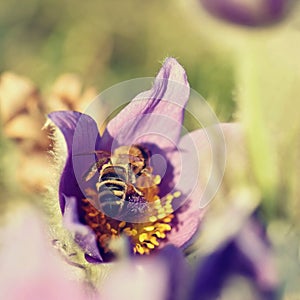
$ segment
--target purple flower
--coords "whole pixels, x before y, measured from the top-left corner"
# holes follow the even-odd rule
[[[214,15],[230,22],[248,26],[258,26],[267,24],[275,22],[279,20],[284,16],[292,1],[290,0],[260,0],[256,1],[232,0],[201,0],[201,2],[206,9]]]
[[[257,299],[272,300],[278,299],[278,276],[275,264],[275,259],[269,242],[262,226],[258,221],[256,217],[253,217],[246,221],[243,227],[239,229],[235,235],[229,238],[199,263],[197,267],[197,271],[193,280],[193,286],[190,299],[202,299],[206,300],[213,299],[217,299],[226,293],[226,289],[234,289],[240,293],[243,293],[246,299]],[[249,289],[241,290],[241,286],[245,288],[244,280],[249,284]]]
[[[246,221],[245,225],[235,234],[202,259],[196,262],[195,267],[188,263],[181,250],[169,244],[156,255],[149,257],[135,257],[116,266],[109,278],[103,285],[102,296],[106,299],[119,299],[122,295],[122,299],[138,299],[177,300],[186,299],[190,300],[240,299],[242,294],[244,299],[278,300],[278,278],[271,248],[259,222],[254,217]],[[117,282],[122,282],[117,289],[113,288]],[[132,274],[128,279],[127,274]]]
[[[96,122],[88,115],[72,111],[62,111],[50,113],[49,117],[64,135],[68,150],[68,157],[60,180],[59,193],[60,206],[66,226],[73,232],[75,241],[83,248],[89,261],[105,262],[113,259],[114,255],[109,247],[109,242],[118,236],[124,234],[129,237],[132,251],[137,254],[148,254],[171,243],[181,248],[187,246],[196,232],[204,211],[199,204],[203,188],[198,179],[199,169],[198,156],[200,152],[199,145],[204,146],[203,151],[210,151],[205,143],[208,141],[204,130],[195,130],[180,139],[185,107],[189,98],[190,89],[184,70],[174,58],[167,58],[155,80],[152,89],[138,95],[115,117],[108,123],[102,136],[100,136]]]
[[[172,245],[168,245],[157,254],[149,257],[134,257],[125,261],[121,261],[112,269],[108,280],[104,281],[101,291],[99,293],[101,298],[109,300],[118,299],[138,299],[177,300],[187,299],[190,289],[192,271],[181,250]],[[115,288],[117,282],[119,288]]]
[[[45,224],[43,224],[41,215],[31,207],[22,207],[23,208],[14,211],[14,219],[4,227],[0,228],[1,245],[0,258],[1,263],[0,282],[0,299],[13,300],[22,299],[26,300],[31,299],[43,299],[47,300],[60,299],[67,299],[80,300],[87,299],[90,293],[87,285],[78,281],[78,278],[70,279],[69,269],[53,249],[46,239],[47,234]],[[22,246],[21,248],[15,245],[16,240],[20,242]],[[97,295],[93,299],[99,299]],[[72,269],[73,274],[77,273]]]

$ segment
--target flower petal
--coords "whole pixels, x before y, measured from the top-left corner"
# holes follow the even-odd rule
[[[277,299],[276,292],[278,284],[278,280],[272,253],[261,226],[255,218],[248,220],[238,234],[207,256],[201,264],[199,264],[193,284],[192,294],[190,299],[214,299],[219,297],[231,278],[238,276],[248,279],[256,290],[251,292],[256,293],[259,299]],[[242,292],[238,290],[239,295]],[[235,285],[235,289],[239,288]]]
[[[248,1],[250,2],[239,0],[200,0],[205,9],[215,16],[227,21],[238,24],[246,26],[252,26],[254,27],[266,25],[279,21],[283,18],[289,9],[293,1],[279,0],[267,0]]]
[[[189,275],[190,268],[181,250],[173,245],[168,245],[161,250],[157,255],[157,259],[162,259],[161,264],[165,264],[167,268],[168,274],[168,281],[167,285],[169,289],[168,291],[167,300],[178,300],[186,298],[186,293],[190,285],[190,280]]]
[[[109,277],[104,280],[100,295],[101,299],[112,300],[118,299],[127,300],[138,300],[136,299],[150,300],[154,299],[159,300],[165,300],[168,291],[168,287],[167,283],[168,279],[168,273],[164,264],[150,257],[141,257],[130,260],[120,261],[119,263],[114,265]]]
[[[182,247],[188,246],[195,235],[206,210],[205,206],[212,200],[221,183],[226,161],[226,157],[224,134],[228,143],[236,142],[241,135],[241,129],[239,125],[235,124],[219,124],[206,129],[196,130],[187,134],[180,140],[177,151],[172,152],[168,155],[170,163],[174,166],[173,178],[173,191],[181,191],[181,196],[173,200],[172,205],[178,219],[178,223],[175,229],[168,235],[168,239],[166,243],[172,243],[177,246]]]
[[[90,256],[93,260],[98,262],[103,261],[98,249],[96,240],[96,236],[92,229],[88,226],[82,224],[79,220],[77,208],[77,200],[73,197],[65,197],[65,210],[63,218],[66,228],[71,231],[74,235],[74,239],[77,244],[84,250],[86,254]]]
[[[196,204],[189,200],[181,208],[176,211],[176,215],[177,221],[170,232],[167,234],[167,239],[160,241],[160,245],[159,248],[163,248],[167,245],[172,244],[176,246],[176,247],[180,247],[184,249],[188,247],[192,242],[199,228],[199,224],[205,215],[206,209],[200,209],[193,204]]]
[[[170,160],[175,169],[174,174],[175,189],[181,191],[182,194],[198,203],[198,208],[203,208],[211,201],[221,185],[226,165],[227,153],[226,147],[229,147],[229,153],[232,152],[233,144],[235,148],[237,143],[244,146],[243,139],[242,129],[239,124],[231,123],[222,123],[207,128],[196,130],[185,135],[180,141],[177,152],[171,153]]]
[[[74,268],[70,268],[57,254],[46,238],[48,236],[46,226],[43,222],[43,217],[34,207],[21,205],[18,209],[13,209],[14,218],[10,218],[10,222],[0,229],[1,245],[0,258],[1,262],[0,283],[0,299],[12,300],[21,299],[42,299],[46,300],[55,299],[68,299],[81,300],[86,299],[86,287],[77,280],[70,280],[70,272],[76,272]],[[16,241],[22,245],[21,248],[16,245]]]
[[[155,255],[147,256],[134,256],[127,260],[121,260],[114,266],[109,277],[104,283],[101,292],[102,299],[152,299],[177,300],[184,299],[190,284],[189,275],[189,267],[181,250],[170,244]],[[115,287],[118,283],[118,288]]]
[[[174,58],[167,58],[164,63],[154,82],[152,89],[138,95],[113,119],[107,124],[107,130],[104,134],[104,139],[106,139],[106,135],[110,134],[115,139],[115,148],[119,145],[130,145],[136,143],[152,143],[158,145],[162,148],[174,148],[180,136],[185,106],[188,100],[190,90],[185,71]]]
[[[73,138],[74,134],[78,121],[81,117],[81,113],[72,111],[57,111],[49,114],[48,116],[53,123],[60,129],[64,136],[67,146],[69,152],[71,152],[72,148]]]
[[[72,111],[57,111],[49,114],[49,117],[58,128],[60,129],[64,136],[67,145],[68,153],[67,161],[60,180],[59,192],[60,206],[63,213],[65,204],[63,195],[76,197],[76,199],[80,199],[84,198],[84,190],[95,182],[86,183],[82,178],[88,169],[95,161],[95,156],[92,152],[99,148],[100,138],[97,126],[94,120],[87,115]]]

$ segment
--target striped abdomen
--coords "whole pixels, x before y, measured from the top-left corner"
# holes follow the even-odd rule
[[[104,165],[100,173],[99,181],[96,185],[98,193],[99,202],[104,213],[112,217],[118,216],[121,212],[126,198],[127,188],[128,172],[124,166],[120,166]]]

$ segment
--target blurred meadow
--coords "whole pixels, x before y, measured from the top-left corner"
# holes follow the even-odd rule
[[[300,138],[300,12],[298,3],[294,3],[281,19],[273,23],[254,26],[245,26],[220,20],[206,12],[198,1],[188,0],[168,1],[164,0],[142,1],[133,0],[123,1],[56,1],[27,0],[21,1],[0,1],[0,102],[1,106],[0,183],[2,193],[0,207],[0,224],[11,221],[15,207],[31,203],[43,210],[46,196],[49,186],[57,186],[58,177],[53,166],[53,142],[47,138],[50,129],[42,129],[48,112],[58,109],[84,110],[86,106],[97,94],[115,84],[133,78],[154,76],[166,56],[173,56],[184,66],[191,87],[205,98],[221,122],[240,122],[244,131],[244,142],[237,139],[234,144],[228,146],[228,160],[223,183],[212,204],[198,241],[188,252],[192,258],[195,253],[208,251],[210,244],[218,243],[232,220],[224,217],[229,212],[238,208],[242,211],[241,215],[250,215],[258,206],[273,246],[284,299],[300,299],[300,263],[299,258],[300,226]]]

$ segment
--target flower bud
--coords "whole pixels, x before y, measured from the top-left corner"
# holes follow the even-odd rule
[[[293,0],[225,0],[200,0],[204,8],[208,11],[213,15],[222,19],[233,23],[240,24],[245,26],[256,27],[269,24],[280,21],[285,15]]]

